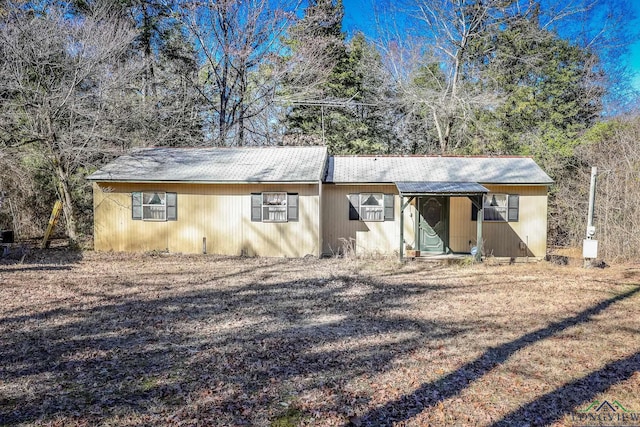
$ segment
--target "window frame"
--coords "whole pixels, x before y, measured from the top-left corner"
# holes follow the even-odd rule
[[[132,192],[132,219],[150,222],[160,222],[173,221],[177,220],[177,193],[157,190],[143,191]],[[162,213],[161,218],[155,218],[148,216],[146,212],[153,210],[147,208],[157,208],[160,207],[163,209],[152,209]],[[163,203],[145,203],[145,200],[151,200],[157,195]]]
[[[351,193],[347,195],[349,206],[348,216],[350,221],[375,222],[395,221],[395,195],[379,192],[360,192],[358,193]],[[370,207],[376,207],[381,213],[380,219],[375,219],[367,218],[363,213]],[[362,203],[373,196],[376,200],[380,200],[381,204],[379,205],[369,205]]]
[[[483,195],[483,222],[502,223],[515,222],[519,222],[519,194],[498,193],[490,192]],[[504,205],[491,206],[491,201],[497,196],[506,198]],[[477,207],[472,204],[472,221],[477,221]],[[491,218],[487,218],[487,211],[490,210],[497,213]]]
[[[384,202],[384,193],[359,193],[359,203],[358,214],[362,221],[371,222],[384,222],[385,205]],[[375,205],[371,204],[366,204],[366,202],[372,199],[380,203]],[[369,217],[373,211],[374,215],[374,218]]]
[[[265,191],[267,192],[251,193],[251,216],[250,218],[251,222],[276,223],[299,222],[299,193],[291,193],[284,191]],[[265,219],[265,212],[276,206],[283,208],[281,209],[284,213],[284,219]],[[265,203],[265,197],[270,194],[283,194],[284,196],[283,203],[278,205]]]
[[[158,191],[142,191],[142,221],[166,221],[167,215],[167,197],[166,192]],[[158,212],[162,213],[161,218],[156,218],[152,216],[148,217],[144,216],[148,211],[150,215],[153,212]],[[161,203],[153,203],[149,202],[145,203],[146,198],[152,200],[157,196]]]
[[[261,192],[262,198],[261,212],[262,216],[262,222],[275,223],[279,223],[288,222],[288,196],[286,192],[279,191],[279,192],[272,191],[272,192]],[[265,203],[265,199],[270,195],[283,195],[282,203],[278,204],[273,204]],[[267,213],[284,212],[284,219],[265,219],[265,213],[269,212]]]

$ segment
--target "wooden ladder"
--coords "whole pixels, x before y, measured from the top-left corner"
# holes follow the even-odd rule
[[[54,204],[52,212],[49,221],[48,226],[41,244],[41,248],[48,248],[50,243],[50,237],[54,229],[57,222],[62,211],[62,202],[58,199]]]

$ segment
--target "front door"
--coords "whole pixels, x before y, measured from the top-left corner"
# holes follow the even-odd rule
[[[448,203],[448,199],[444,197],[423,197],[418,199],[419,214],[418,223],[418,238],[420,251],[431,253],[446,253],[448,228],[447,225]]]

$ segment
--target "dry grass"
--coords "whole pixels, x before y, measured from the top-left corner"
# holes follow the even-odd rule
[[[640,413],[640,266],[627,265],[601,270],[543,264],[449,267],[375,260],[239,259],[204,256],[99,254],[88,252],[75,258],[67,252],[57,256],[31,254],[24,264],[0,265],[0,425],[244,425],[267,426],[318,425],[574,425],[577,413],[594,401],[617,400],[628,410]]]

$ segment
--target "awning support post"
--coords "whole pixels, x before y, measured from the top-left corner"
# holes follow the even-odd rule
[[[483,197],[485,197],[481,194],[476,196],[468,196],[468,197],[477,210],[477,228],[476,245],[476,249],[475,260],[479,262],[482,260],[483,234],[483,220],[484,216],[483,203]]]
[[[410,196],[406,203],[404,201],[404,196],[400,192],[400,204],[401,208],[400,213],[400,246],[399,255],[400,261],[404,261],[404,211],[407,206],[411,203],[415,196]]]
[[[400,213],[400,239],[399,258],[401,262],[403,261],[404,257],[404,202],[404,198],[401,193],[400,198],[400,204],[401,208]]]
[[[483,220],[484,212],[483,208],[479,208],[477,216],[477,248],[475,256],[475,261],[481,262],[482,258],[483,238]]]

